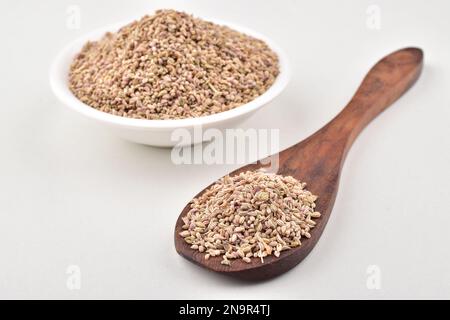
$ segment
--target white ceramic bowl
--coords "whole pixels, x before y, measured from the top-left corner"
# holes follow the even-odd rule
[[[143,144],[162,147],[169,147],[177,145],[180,141],[171,137],[175,129],[186,129],[192,136],[191,144],[199,143],[204,141],[203,135],[193,134],[195,128],[200,128],[204,131],[210,128],[215,128],[221,130],[234,127],[253,113],[276,97],[286,86],[289,80],[289,73],[287,59],[283,51],[271,40],[251,30],[229,23],[208,19],[208,20],[234,29],[259,39],[264,40],[279,57],[280,73],[272,86],[263,94],[251,102],[231,110],[203,117],[173,120],[155,120],[135,119],[117,116],[97,110],[83,103],[68,88],[68,77],[69,69],[73,59],[87,41],[94,41],[99,39],[108,31],[115,31],[128,23],[118,24],[101,28],[74,41],[64,48],[56,58],[50,70],[50,84],[53,91],[62,104],[78,112],[113,131],[117,135],[127,140]]]

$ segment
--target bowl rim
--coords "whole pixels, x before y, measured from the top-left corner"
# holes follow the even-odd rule
[[[123,117],[98,110],[80,101],[70,90],[68,84],[68,76],[70,64],[75,56],[86,42],[99,40],[106,32],[114,32],[131,22],[125,22],[110,24],[106,26],[98,28],[72,41],[61,50],[51,65],[49,77],[50,81],[50,86],[53,92],[60,101],[74,110],[86,116],[106,123],[134,128],[146,129],[172,129],[176,128],[209,125],[229,120],[249,113],[265,105],[282,92],[288,84],[290,77],[289,65],[287,57],[284,51],[273,41],[267,37],[246,27],[231,23],[218,19],[208,18],[207,21],[226,26],[233,29],[258,39],[262,40],[277,54],[279,61],[279,73],[274,82],[264,93],[253,100],[236,108],[211,115],[193,118],[160,120],[138,119]]]

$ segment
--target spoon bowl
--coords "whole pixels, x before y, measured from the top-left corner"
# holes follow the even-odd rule
[[[421,49],[415,48],[405,48],[392,53],[381,60],[371,69],[347,106],[331,121],[315,133],[301,142],[279,153],[279,169],[277,173],[285,176],[289,175],[299,180],[307,183],[308,190],[318,196],[315,209],[321,213],[321,217],[314,220],[317,224],[311,232],[311,238],[307,239],[302,238],[301,246],[288,250],[283,251],[279,257],[271,256],[264,258],[264,264],[258,259],[252,259],[250,264],[237,259],[232,261],[231,266],[221,265],[222,257],[212,257],[208,260],[204,260],[204,254],[192,249],[179,234],[182,230],[183,222],[181,218],[185,216],[190,209],[190,203],[185,207],[176,223],[175,232],[175,246],[178,253],[187,259],[210,270],[248,280],[262,280],[277,276],[291,269],[306,257],[318,241],[330,216],[337,194],[341,170],[347,153],[357,136],[368,123],[400,97],[413,85],[420,75],[423,64],[423,53]],[[242,172],[260,169],[266,161],[261,161],[255,164],[249,164],[229,174],[233,176]],[[201,192],[197,196],[202,194],[207,188]]]

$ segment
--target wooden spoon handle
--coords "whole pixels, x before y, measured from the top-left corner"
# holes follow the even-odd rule
[[[388,107],[408,90],[415,82],[418,78],[421,72],[423,64],[423,53],[421,49],[415,48],[405,48],[392,53],[380,60],[367,74],[362,83],[353,97],[346,107],[324,128],[325,134],[328,139],[333,140],[333,137],[345,138],[346,142],[342,151],[344,156],[357,136],[368,123]]]

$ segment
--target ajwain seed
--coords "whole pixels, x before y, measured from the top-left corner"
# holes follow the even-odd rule
[[[267,173],[260,171],[248,171],[235,176],[227,176],[219,180],[198,197],[192,200],[190,205],[191,209],[182,219],[184,224],[181,228],[204,225],[209,226],[196,233],[200,236],[193,238],[190,231],[183,231],[179,234],[195,250],[201,251],[208,247],[205,260],[221,255],[223,265],[231,266],[231,259],[241,259],[249,264],[254,257],[264,263],[264,258],[273,255],[279,258],[280,252],[301,246],[301,236],[309,238],[316,223],[313,219],[320,217],[320,213],[314,210],[314,201],[318,198],[308,191],[305,184],[291,177]],[[268,195],[261,196],[262,191]]]
[[[272,86],[279,73],[279,64],[278,57],[265,42],[229,28],[199,19],[185,13],[172,10],[157,10],[154,15],[144,17],[123,27],[115,33],[107,33],[100,40],[86,43],[71,65],[69,73],[69,88],[78,99],[93,108],[119,116],[140,119],[163,120],[201,117],[233,109],[254,100]],[[263,202],[266,195],[261,194]]]

